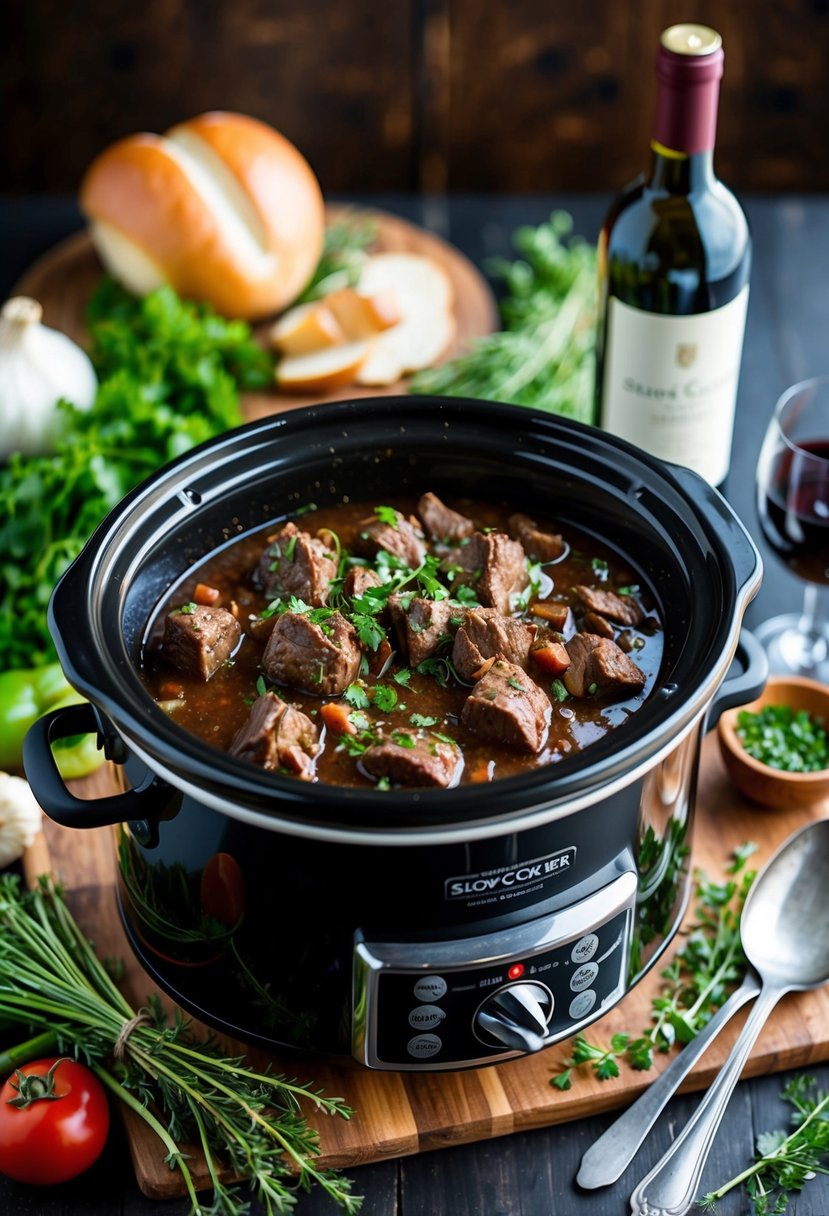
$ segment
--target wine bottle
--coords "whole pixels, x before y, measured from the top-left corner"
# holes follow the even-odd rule
[[[733,194],[715,177],[713,164],[717,109],[724,57],[719,33],[702,25],[674,25],[662,34],[657,57],[657,94],[650,175],[637,178],[611,206],[600,235],[598,256],[600,293],[596,388],[598,425],[664,460],[687,465],[718,487],[728,472],[749,286],[751,243],[746,217]]]

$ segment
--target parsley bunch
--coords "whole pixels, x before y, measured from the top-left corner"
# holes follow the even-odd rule
[[[46,627],[46,607],[55,583],[82,548],[94,528],[127,492],[167,461],[241,421],[238,392],[270,384],[273,360],[256,345],[245,322],[224,320],[204,306],[180,300],[167,286],[139,300],[104,278],[89,304],[90,354],[99,377],[99,389],[91,410],[84,412],[62,401],[63,430],[53,455],[31,457],[15,454],[0,472],[0,670],[40,666],[54,659],[54,649]]]

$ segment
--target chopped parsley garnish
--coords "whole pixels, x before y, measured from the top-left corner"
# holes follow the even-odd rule
[[[375,786],[376,790],[387,791],[391,789],[391,783],[388,776],[382,776],[377,781]]]
[[[367,709],[370,703],[368,695],[363,686],[357,683],[353,683],[348,686],[343,695],[345,701],[356,709]]]
[[[407,668],[403,668],[392,676],[393,680],[398,684],[408,689],[412,674],[411,670]]]
[[[621,596],[632,596],[638,594],[640,590],[639,584],[630,585],[618,588],[617,593]]]
[[[518,680],[514,677],[510,676],[507,681],[507,684],[511,687],[521,692],[526,692],[525,686]]]
[[[267,685],[264,676],[260,674],[256,681],[255,687],[259,697],[264,697],[267,692]]]
[[[511,606],[514,611],[521,612],[526,610],[532,597],[540,590],[542,582],[542,571],[540,562],[527,562],[528,584],[522,591],[511,596]]]
[[[587,689],[588,695],[594,695],[597,691],[598,687],[595,682],[589,685]]]
[[[397,529],[400,517],[398,512],[393,507],[380,505],[374,508],[375,514],[378,520],[382,523]]]
[[[446,657],[433,656],[422,661],[416,668],[419,673],[432,676],[441,687],[447,687],[449,680],[453,678],[460,682],[456,671],[450,659]]]
[[[473,587],[466,584],[462,584],[453,589],[452,602],[457,603],[462,606],[467,607],[478,606],[478,601],[477,596]]]
[[[558,702],[566,701],[570,695],[562,681],[559,679],[555,679],[550,686],[551,693]]]
[[[435,716],[421,714],[414,711],[410,716],[409,721],[416,727],[428,727],[433,726],[439,723],[441,719]]]
[[[372,700],[375,706],[382,712],[391,712],[397,704],[398,698],[396,691],[390,686],[386,685],[376,685],[372,692]]]
[[[789,772],[805,772],[816,771],[829,767],[829,744],[823,722],[811,716],[804,710],[795,710],[785,705],[764,705],[756,714],[743,709],[738,713],[736,733],[747,753],[755,759],[774,769]]]
[[[193,602],[189,602],[182,605],[178,610],[180,614],[187,615],[191,615],[195,613],[197,605]]]
[[[396,744],[406,749],[413,749],[415,746],[415,740],[413,736],[406,732],[397,730],[392,732],[391,737]]]
[[[591,566],[594,574],[599,581],[606,581],[608,577],[608,564],[606,560],[594,556],[591,562]]]
[[[433,732],[433,736],[439,741],[454,747],[458,746],[456,740],[451,737],[441,733]]]
[[[361,643],[375,652],[386,638],[385,632],[372,615],[357,612],[349,614],[349,618],[357,633]]]

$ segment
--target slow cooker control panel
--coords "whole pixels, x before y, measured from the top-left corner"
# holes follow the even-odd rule
[[[637,883],[636,876],[629,871],[583,901],[555,913],[494,934],[442,942],[398,943],[367,940],[358,931],[355,940],[352,1024],[353,1053],[360,1062],[375,1069],[414,1070],[463,1068],[532,1052],[568,1036],[615,1004],[625,992]]]

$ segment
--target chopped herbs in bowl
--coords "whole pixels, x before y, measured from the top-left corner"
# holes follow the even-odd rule
[[[736,733],[748,754],[767,766],[790,773],[818,771],[829,767],[829,744],[822,719],[814,718],[804,709],[795,709],[789,705],[765,705],[758,712],[738,711]]]
[[[741,793],[764,806],[783,809],[809,806],[829,797],[829,739],[826,728],[829,723],[829,686],[813,680],[797,677],[770,677],[763,695],[753,703],[727,711],[720,719],[718,731],[721,752],[730,777]]]

